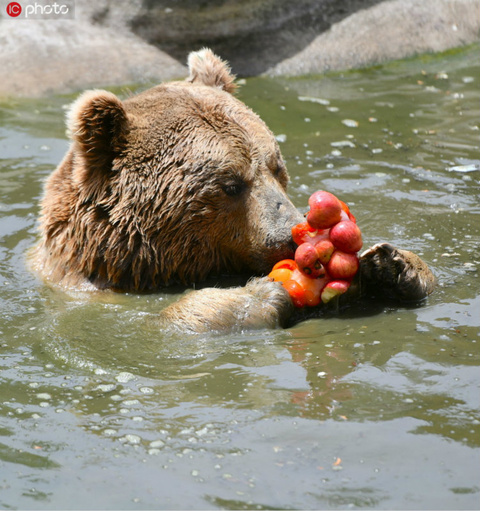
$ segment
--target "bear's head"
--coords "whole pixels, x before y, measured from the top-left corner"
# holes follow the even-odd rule
[[[190,76],[185,81],[165,83],[122,102],[113,93],[97,90],[84,93],[73,105],[68,116],[68,127],[73,143],[66,157],[48,180],[42,206],[41,231],[41,265],[45,274],[55,281],[77,286],[82,280],[100,288],[131,290],[154,289],[173,281],[189,284],[215,273],[266,273],[275,261],[293,255],[291,227],[303,219],[286,195],[288,176],[276,139],[260,118],[232,94],[236,86],[228,66],[209,50],[202,50],[189,56]]]

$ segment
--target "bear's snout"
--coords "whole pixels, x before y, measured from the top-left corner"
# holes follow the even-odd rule
[[[289,258],[293,258],[296,249],[296,245],[291,237],[291,228],[284,233],[283,239],[279,239],[276,237],[267,238],[266,242],[266,246],[269,251],[273,250],[275,254],[273,257],[274,261]]]
[[[268,272],[274,264],[280,260],[288,258],[293,258],[296,246],[292,238],[292,227],[304,220],[303,216],[295,207],[285,193],[277,193],[274,201],[267,197],[266,204],[269,206],[265,216],[265,224],[266,228],[263,251],[264,255],[263,259],[264,263],[261,269],[262,272]]]

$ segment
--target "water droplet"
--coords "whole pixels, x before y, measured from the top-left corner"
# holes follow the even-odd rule
[[[311,102],[320,104],[325,106],[330,105],[330,101],[326,99],[319,98],[306,96],[299,96],[298,99],[299,101],[306,102]]]
[[[127,442],[134,445],[138,444],[141,442],[141,438],[139,436],[132,434],[128,434],[124,437]]]
[[[358,121],[357,121],[350,119],[345,119],[341,121],[342,123],[343,124],[348,127],[354,128],[358,127],[359,124]]]
[[[354,143],[348,140],[342,140],[344,141],[331,142],[331,144],[329,144],[333,147],[340,148],[350,147],[348,148],[354,148],[356,147]]]
[[[208,433],[208,429],[205,427],[201,429],[196,431],[196,435],[199,436],[203,436]]]
[[[124,406],[132,406],[138,404],[140,404],[138,400],[136,399],[132,399],[130,400],[125,400],[123,403]]]
[[[113,391],[116,387],[116,385],[112,384],[101,384],[97,386],[98,387],[94,390],[98,390],[104,392],[108,392]]]
[[[115,379],[119,382],[121,383],[125,383],[135,379],[135,377],[132,373],[126,372],[122,372],[118,374]]]

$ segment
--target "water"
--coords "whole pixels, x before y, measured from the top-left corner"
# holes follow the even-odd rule
[[[288,330],[269,330],[209,338],[165,337],[149,319],[172,298],[168,295],[69,296],[38,281],[25,267],[25,254],[36,241],[36,220],[43,181],[61,159],[67,147],[63,122],[64,108],[74,97],[54,97],[42,100],[18,100],[0,103],[0,361],[0,507],[7,509],[319,509],[479,509],[480,497],[480,316],[479,269],[480,259],[479,46],[457,52],[395,63],[369,70],[291,80],[250,79],[243,85],[240,96],[261,115],[279,138],[292,178],[289,192],[295,204],[304,211],[309,194],[322,187],[348,201],[363,231],[366,245],[385,240],[417,252],[430,264],[441,281],[435,293],[419,308],[374,305],[336,317],[305,321]]]

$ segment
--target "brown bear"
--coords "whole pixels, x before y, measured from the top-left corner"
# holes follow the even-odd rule
[[[261,119],[233,95],[235,83],[229,67],[209,50],[205,49],[189,55],[190,76],[186,80],[162,84],[121,102],[113,93],[99,90],[85,92],[71,107],[67,122],[72,142],[71,148],[46,183],[40,222],[41,240],[34,253],[34,265],[48,281],[68,288],[143,292],[157,290],[172,283],[192,285],[212,275],[231,274],[261,275],[267,273],[276,261],[292,256],[294,248],[290,227],[304,220],[286,195],[288,176],[276,139]],[[292,303],[282,286],[263,277],[252,280],[243,288],[197,290],[160,313],[160,323],[194,331],[283,325],[292,313]],[[362,291],[380,282],[400,299],[420,299],[432,291],[434,279],[428,267],[416,256],[384,244],[368,250],[362,258]]]

